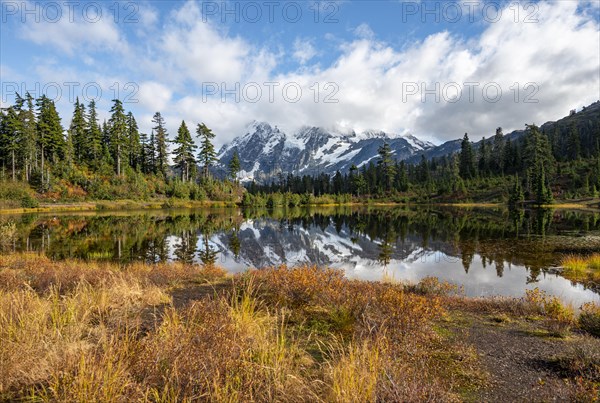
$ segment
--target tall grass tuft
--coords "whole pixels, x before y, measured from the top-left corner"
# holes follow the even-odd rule
[[[587,263],[588,267],[593,270],[600,270],[600,253],[596,253],[594,254],[588,258]]]
[[[576,255],[569,255],[562,259],[561,264],[565,269],[571,271],[579,273],[584,272],[587,268],[587,264],[586,259]]]

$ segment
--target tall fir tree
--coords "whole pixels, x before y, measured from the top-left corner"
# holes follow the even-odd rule
[[[467,133],[466,132],[461,143],[460,160],[460,176],[464,179],[472,179],[475,175],[475,163],[473,149]]]
[[[101,127],[101,150],[100,165],[104,167],[110,167],[110,169],[114,170],[114,161],[113,157],[111,153],[111,130],[109,124],[105,119]]]
[[[523,169],[525,173],[525,187],[524,191],[528,198],[534,198],[538,204],[548,204],[543,201],[550,198],[547,197],[548,192],[547,185],[547,178],[553,171],[555,163],[548,137],[543,133],[539,129],[535,124],[526,125],[526,133],[524,138]]]
[[[215,134],[203,123],[199,123],[196,130],[197,135],[200,140],[200,149],[198,157],[203,166],[203,174],[204,178],[209,178],[209,168],[217,161],[216,155],[217,155],[212,141],[215,137]]]
[[[149,172],[155,174],[157,173],[156,154],[156,138],[155,134],[154,129],[152,129],[148,145],[146,155],[147,153],[147,161]]]
[[[392,151],[389,143],[385,142],[378,150],[379,155],[378,166],[380,167],[382,175],[382,183],[384,191],[388,191],[392,190],[392,188],[396,174],[394,161],[392,155]]]
[[[163,177],[167,177],[168,161],[168,148],[167,144],[168,140],[168,136],[164,119],[160,112],[156,112],[152,120],[155,125],[153,129],[155,134],[155,153],[156,157],[155,164],[157,173],[160,173]]]
[[[241,169],[241,165],[238,152],[236,150],[233,155],[231,160],[229,164],[229,173],[232,179],[237,183],[237,178],[238,174]]]
[[[514,181],[512,189],[510,190],[508,203],[510,208],[516,208],[524,202],[524,196],[523,191],[520,180],[518,175],[516,175]]]
[[[542,165],[538,174],[537,182],[536,197],[536,203],[539,205],[547,205],[553,203],[553,197],[551,189],[549,184],[546,179],[544,166]]]
[[[97,168],[98,165],[102,156],[102,131],[99,124],[95,101],[92,99],[88,105],[87,120],[87,126],[86,135],[88,138],[88,145],[86,159],[92,165]]]
[[[110,147],[111,153],[115,166],[117,176],[121,176],[123,172],[123,160],[126,155],[128,125],[122,102],[117,99],[113,100],[113,105],[110,111],[111,115],[108,123],[110,136]]]
[[[191,181],[192,168],[196,163],[194,155],[196,148],[190,132],[184,120],[177,131],[177,135],[174,141],[176,147],[173,152],[174,156],[174,161],[181,174],[182,181]]]
[[[91,146],[91,142],[88,133],[87,123],[85,117],[85,108],[83,104],[79,102],[79,98],[77,98],[74,107],[73,115],[69,129],[69,134],[73,151],[75,163],[81,164],[89,162],[89,158]]]
[[[479,174],[484,177],[488,176],[490,171],[491,151],[490,145],[487,140],[483,136],[478,152],[479,159],[478,160],[478,166]]]
[[[37,168],[38,160],[38,154],[37,150],[38,140],[37,125],[35,113],[34,100],[30,93],[26,92],[24,107],[19,112],[19,119],[21,123],[22,136],[21,141],[21,150],[23,157],[23,163],[25,172],[25,180],[29,182],[33,169]]]
[[[497,175],[502,175],[504,172],[504,155],[505,143],[503,131],[501,127],[498,127],[494,136],[492,149],[491,168],[492,172]]]
[[[421,155],[421,159],[419,164],[417,168],[417,180],[422,183],[427,183],[431,180],[431,176],[429,164],[426,158],[425,159],[425,155]]]
[[[18,115],[14,106],[12,106],[7,108],[5,112],[2,113],[2,118],[0,126],[0,147],[3,166],[8,165],[11,172],[11,177],[13,181],[15,181],[18,162],[17,163],[21,133],[21,127]]]
[[[56,110],[55,103],[45,95],[43,95],[36,100],[37,112],[37,124],[38,140],[40,145],[41,165],[42,174],[44,173],[46,161],[50,160],[54,163],[64,156],[65,140],[61,124],[61,120]]]
[[[130,167],[137,171],[141,171],[142,159],[142,148],[138,126],[134,116],[131,111],[127,115],[127,141],[128,163]]]
[[[525,169],[531,169],[535,177],[539,177],[539,173],[542,166],[545,170],[547,175],[554,164],[554,158],[552,154],[550,145],[547,136],[540,132],[539,128],[534,124],[530,125],[526,125],[524,158]]]
[[[140,153],[140,168],[143,173],[146,174],[150,173],[152,171],[149,169],[148,156],[148,147],[149,139],[147,133],[140,133],[140,144],[141,148]]]

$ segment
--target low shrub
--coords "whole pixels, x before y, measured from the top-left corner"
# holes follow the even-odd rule
[[[26,182],[1,181],[0,184],[0,200],[15,201],[20,204],[21,207],[26,208],[35,208],[39,206],[39,203],[34,192]]]
[[[585,303],[582,307],[578,320],[579,327],[593,336],[600,337],[600,305],[592,303]]]
[[[543,291],[536,287],[535,289],[526,291],[525,301],[534,310],[543,315],[545,325],[550,334],[559,337],[565,337],[569,332],[574,323],[574,311],[572,307],[565,305],[556,297],[549,296]]]

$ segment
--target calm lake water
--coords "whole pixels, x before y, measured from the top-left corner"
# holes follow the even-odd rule
[[[337,208],[279,209],[274,211],[229,209],[179,210],[67,214],[32,214],[0,217],[0,224],[16,223],[16,235],[1,240],[0,247],[4,252],[23,251],[39,251],[55,259],[74,258],[127,262],[137,260],[151,262],[179,260],[189,262],[214,262],[232,272],[240,272],[248,268],[281,265],[314,264],[342,269],[351,278],[377,280],[384,276],[416,282],[430,275],[461,285],[468,296],[523,296],[526,289],[539,288],[577,306],[588,301],[600,301],[600,285],[584,275],[572,280],[565,278],[558,267],[562,256],[569,253],[591,253],[600,249],[600,213],[550,210],[528,211],[512,214],[502,209],[426,208]]]

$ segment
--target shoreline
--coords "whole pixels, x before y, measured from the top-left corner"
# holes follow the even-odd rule
[[[123,200],[53,203],[46,203],[34,208],[0,208],[0,215],[63,212],[81,212],[114,211],[125,210],[129,211],[140,210],[155,210],[181,208],[244,208],[237,203],[224,201],[198,201],[174,199],[156,199],[144,201],[122,199]],[[400,203],[384,201],[314,204],[297,207],[403,207],[412,206],[419,207],[432,206],[466,208],[508,208],[506,204],[500,203],[489,203],[483,202],[479,203],[467,202],[463,203],[451,202],[417,203]],[[600,212],[600,200],[590,199],[592,200],[566,201],[560,201],[555,204],[540,206],[544,208],[555,209],[568,209]]]

